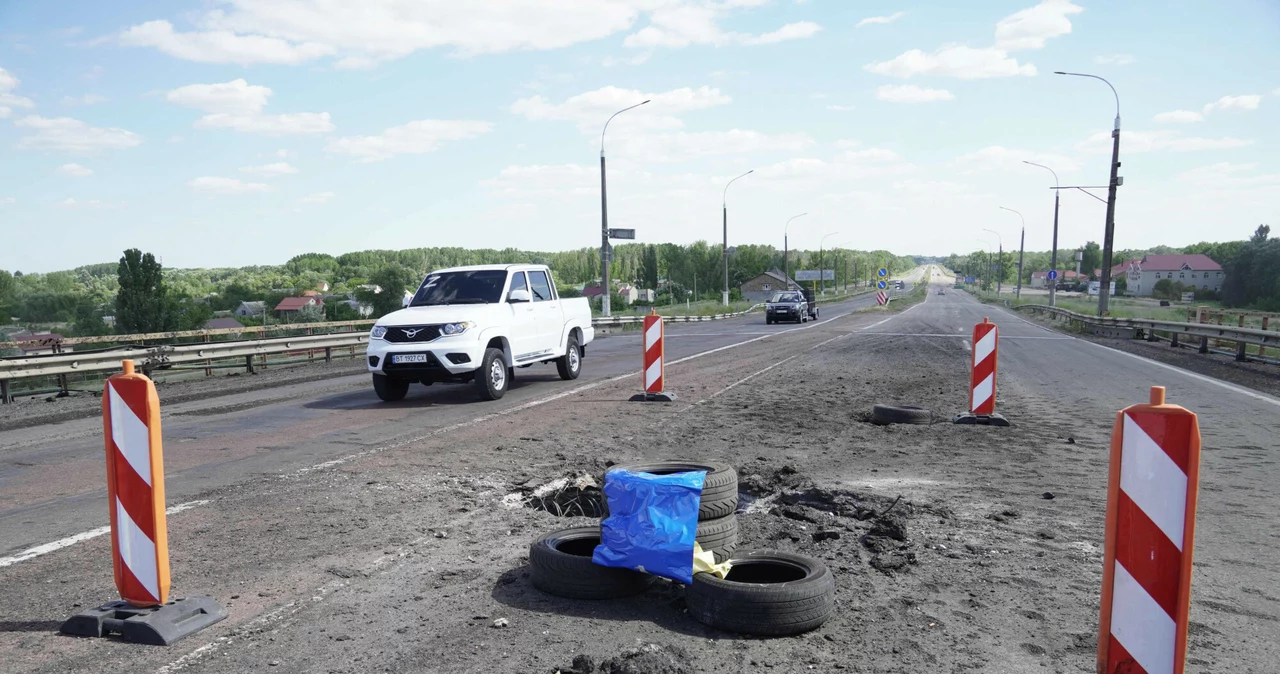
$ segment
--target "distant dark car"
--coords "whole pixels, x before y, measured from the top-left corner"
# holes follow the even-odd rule
[[[945,295],[945,288],[940,287],[937,292],[938,295]]]
[[[799,291],[783,291],[775,294],[766,305],[766,323],[771,324],[782,321],[791,321],[802,323],[808,319],[809,313],[808,303],[803,293]]]

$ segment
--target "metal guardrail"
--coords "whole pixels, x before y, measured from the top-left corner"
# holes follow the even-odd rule
[[[58,340],[40,339],[0,342],[0,350],[19,347],[23,345],[51,345],[56,344],[62,346],[99,343],[143,343],[154,340],[234,335],[271,332],[285,330],[308,330],[341,327],[353,327],[361,325],[372,325],[376,319],[361,319],[363,320],[308,323],[280,323],[262,326],[245,326],[234,328],[164,332],[154,333],[65,338]]]
[[[1150,341],[1157,341],[1157,333],[1167,333],[1171,346],[1180,346],[1183,341],[1190,342],[1199,337],[1199,353],[1208,353],[1210,339],[1236,343],[1236,360],[1249,360],[1248,346],[1258,346],[1257,358],[1264,357],[1266,347],[1280,348],[1280,332],[1209,324],[1191,323],[1135,318],[1119,318],[1090,316],[1047,305],[1019,305],[1013,309],[1046,313],[1085,325],[1123,330],[1134,330],[1134,338],[1144,338]]]

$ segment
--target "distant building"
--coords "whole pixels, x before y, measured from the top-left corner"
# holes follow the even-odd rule
[[[1130,264],[1127,271],[1127,293],[1136,296],[1152,296],[1155,285],[1160,279],[1168,279],[1176,283],[1180,283],[1189,290],[1194,289],[1204,289],[1220,291],[1225,278],[1225,273],[1220,265],[1204,254],[1190,254],[1188,255],[1148,255]]]
[[[242,324],[234,318],[226,317],[222,318],[215,318],[208,321],[204,324],[203,329],[210,330],[230,329],[243,328]]]
[[[326,281],[322,281],[317,284],[315,289],[321,292],[328,292],[330,289],[330,284]]]
[[[301,296],[306,297],[322,297],[322,293],[317,290],[306,290],[301,293]]]
[[[265,302],[261,301],[242,301],[233,312],[236,317],[257,317],[265,314]]]
[[[633,285],[623,283],[618,287],[617,294],[628,304],[634,303],[638,297],[638,291]]]
[[[641,289],[637,291],[637,297],[636,301],[651,303],[655,301],[656,297],[656,291],[652,289]]]
[[[741,284],[740,289],[745,300],[752,302],[767,302],[777,292],[787,290],[798,290],[802,287],[795,281],[786,276],[782,271],[775,268],[767,271]]]
[[[8,341],[24,343],[17,347],[22,356],[30,356],[43,355],[55,353],[55,348],[60,352],[68,352],[73,349],[69,346],[59,346],[64,338],[62,334],[49,332],[34,332],[23,330],[8,333],[9,337]]]
[[[275,308],[275,315],[280,318],[286,318],[295,315],[304,308],[310,306],[324,307],[324,301],[318,297],[285,297]]]
[[[590,285],[584,287],[581,292],[583,297],[594,299],[602,295],[603,291],[602,287],[598,285]]]

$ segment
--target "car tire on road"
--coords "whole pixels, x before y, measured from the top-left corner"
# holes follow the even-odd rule
[[[715,519],[699,521],[695,538],[702,550],[712,550],[717,564],[731,557],[737,547],[739,530],[736,514],[732,514],[725,517]]]
[[[872,419],[875,424],[932,424],[932,411],[920,407],[908,405],[898,406],[875,404],[872,411]]]
[[[511,378],[511,369],[506,366],[502,349],[490,347],[485,352],[481,360],[480,366],[475,372],[473,382],[480,397],[485,400],[497,400],[503,397],[509,385]]]
[[[579,377],[581,366],[581,353],[576,336],[571,335],[568,339],[565,355],[556,360],[557,370],[559,375],[562,380],[573,380]]]
[[[701,623],[729,632],[766,636],[782,636],[798,634],[817,628],[831,616],[834,606],[834,580],[830,571],[821,561],[796,554],[770,551],[756,551],[730,557],[732,568],[726,578],[721,579],[710,573],[695,574],[691,585],[686,588],[685,597],[689,614]]]
[[[653,577],[628,569],[608,567],[595,564],[592,560],[593,551],[600,542],[600,529],[597,525],[560,530],[543,535],[531,543],[529,555],[530,578],[534,587],[548,594],[573,599],[610,599],[634,595],[645,591]]]
[[[699,514],[699,521],[722,519],[736,512],[738,501],[738,477],[735,469],[730,464],[715,462],[704,463],[677,461],[615,465],[608,470],[624,470],[635,473],[645,473],[662,475],[685,472],[706,471],[700,503]],[[608,515],[607,500],[604,504],[604,515]]]
[[[401,400],[406,396],[411,382],[406,379],[393,378],[386,375],[378,374],[373,374],[372,377],[374,390],[378,397],[383,401],[392,402]]]

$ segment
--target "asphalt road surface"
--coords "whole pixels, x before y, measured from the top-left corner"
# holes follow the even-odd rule
[[[823,309],[822,322],[764,327],[762,317],[668,327],[668,378],[680,397],[674,404],[627,404],[640,351],[637,335],[610,336],[590,350],[582,380],[561,383],[550,368],[518,370],[517,386],[497,404],[479,404],[447,387],[417,388],[402,404],[378,404],[361,376],[166,407],[166,463],[170,506],[188,506],[169,520],[175,594],[210,594],[230,610],[230,619],[169,649],[56,637],[51,633],[68,614],[113,598],[107,540],[75,537],[105,523],[99,422],[77,421],[0,433],[0,581],[9,592],[0,614],[0,671],[383,671],[550,672],[566,668],[577,653],[603,660],[644,642],[683,649],[687,663],[668,672],[729,671],[1022,672],[1093,671],[1108,435],[1117,409],[1145,400],[1151,384],[1167,386],[1169,401],[1199,413],[1204,442],[1188,672],[1274,672],[1280,611],[1275,429],[1280,400],[1063,335],[950,289],[898,313],[850,311],[869,297]],[[663,586],[628,601],[584,604],[540,596],[521,574],[528,543],[539,532],[588,522],[504,504],[504,497],[563,474],[602,471],[606,462],[678,457],[733,461],[754,504],[739,519],[749,546],[802,552],[825,560],[837,577],[837,614],[819,631],[791,639],[745,640],[702,627],[683,615],[679,588]],[[873,402],[922,404],[944,421],[965,406],[969,332],[986,315],[1001,327],[999,407],[1015,424],[1010,430],[936,424],[882,427],[863,422]],[[902,494],[893,522],[862,523],[836,514],[851,501],[881,510]],[[809,535],[821,527],[844,535],[819,542]],[[889,540],[876,534],[891,524],[905,535]]]

